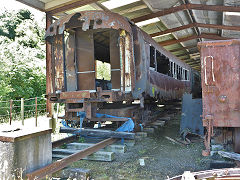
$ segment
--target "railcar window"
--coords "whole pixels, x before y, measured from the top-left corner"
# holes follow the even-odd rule
[[[187,79],[187,70],[184,70],[185,78],[186,81]]]
[[[166,56],[162,54],[158,51],[156,51],[156,55],[157,67],[157,72],[168,75],[169,71],[169,60]]]
[[[179,77],[179,65],[177,65],[176,69],[177,67],[177,79],[181,79]]]
[[[150,67],[155,68],[155,48],[152,46],[150,46]]]
[[[182,76],[182,70],[183,70],[181,66],[180,68],[180,79],[182,80],[183,79]]]
[[[173,69],[173,77],[176,78],[176,63],[172,63],[174,64]]]
[[[170,68],[169,72],[170,72],[169,76],[173,77],[173,62],[170,61]]]

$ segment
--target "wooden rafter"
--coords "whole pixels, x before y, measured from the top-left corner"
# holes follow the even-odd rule
[[[152,37],[158,36],[166,34],[175,32],[190,28],[198,27],[207,28],[221,29],[228,30],[240,31],[240,26],[234,26],[220,25],[212,24],[196,23],[193,23],[186,25],[170,29],[160,32],[157,32],[149,35]]]
[[[206,10],[210,11],[227,12],[240,12],[240,7],[233,6],[229,6],[213,5],[195,4],[182,4],[182,5],[165,9],[162,10],[157,12],[142,16],[132,19],[132,21],[136,23],[139,22],[143,21],[157,17],[163,16],[180,11],[187,10]]]
[[[164,46],[173,45],[171,44],[176,44],[178,43],[187,41],[200,38],[212,39],[217,40],[223,40],[232,39],[230,38],[222,37],[216,34],[207,33],[203,33],[199,35],[193,35],[177,39],[178,40],[174,39],[161,42],[159,42],[160,45]]]
[[[33,8],[37,9],[41,11],[45,12],[45,4],[42,2],[38,0],[33,0],[35,1],[29,0],[16,0],[18,1]]]
[[[191,45],[193,46],[188,46],[175,49],[170,50],[168,51],[173,53],[174,52],[190,49],[197,48],[197,46],[195,45]]]
[[[79,7],[89,4],[97,2],[99,0],[77,0],[79,1],[75,1],[69,4],[62,6],[59,7],[51,10],[47,12],[52,15],[59,13],[65,12]]]
[[[189,53],[185,52],[185,53],[174,55],[177,57],[179,57],[189,55],[193,55],[197,53],[198,52],[193,52]]]

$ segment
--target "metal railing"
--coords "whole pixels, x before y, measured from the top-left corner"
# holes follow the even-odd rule
[[[18,100],[11,100],[13,99],[6,101],[0,101],[0,123],[4,123],[9,122],[10,126],[12,123],[12,121],[19,120],[17,121],[21,120],[22,121],[22,125],[24,125],[24,121],[26,118],[30,118],[35,117],[35,124],[37,127],[37,123],[38,115],[41,115],[46,114],[46,98],[42,97],[36,97],[27,99],[22,98]]]

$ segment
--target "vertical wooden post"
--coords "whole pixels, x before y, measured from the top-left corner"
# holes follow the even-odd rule
[[[10,100],[10,119],[9,123],[11,126],[12,120],[12,110],[13,100]]]
[[[35,109],[36,107],[35,116],[36,120],[35,123],[36,128],[37,126],[37,118],[38,114],[37,109],[37,97],[35,97]]]
[[[24,125],[24,98],[21,98],[21,113],[22,125]]]
[[[51,77],[51,45],[50,43],[46,41],[46,95],[47,95],[52,92],[51,91],[52,87],[51,88],[52,83],[50,82],[52,82]],[[47,97],[46,106],[46,111],[49,117],[52,117],[52,111],[51,104],[48,98]],[[46,13],[46,31],[48,28],[52,23],[52,16],[50,14]]]

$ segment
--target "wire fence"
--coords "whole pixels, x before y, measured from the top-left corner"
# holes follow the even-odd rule
[[[46,113],[46,98],[42,97],[36,97],[32,98],[26,99],[23,98],[16,100],[0,101],[0,123],[4,123],[9,122],[10,126],[12,122],[12,121],[21,120],[23,125],[24,125],[24,119],[35,117],[35,124],[37,127],[37,119],[39,115],[47,114]]]

